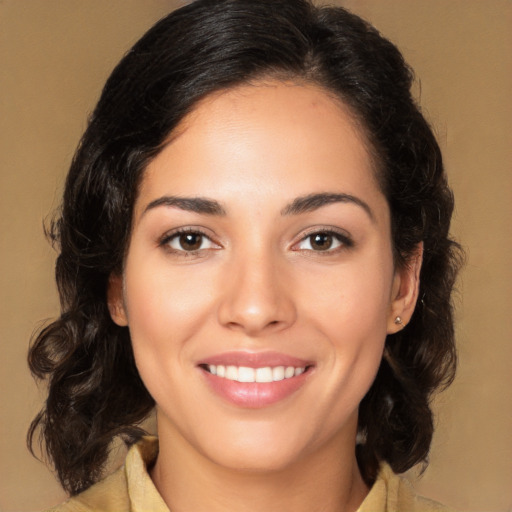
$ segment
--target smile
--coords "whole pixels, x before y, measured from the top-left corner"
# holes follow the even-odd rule
[[[230,365],[205,365],[205,369],[213,375],[229,380],[244,383],[267,383],[280,381],[301,375],[305,371],[306,367],[282,366],[278,366],[272,367],[268,366],[256,368]]]
[[[197,365],[210,388],[213,392],[224,400],[238,407],[255,409],[269,406],[282,401],[298,392],[309,380],[315,366],[315,362],[290,355],[271,351],[259,352],[237,351],[207,355],[202,361],[198,361]]]

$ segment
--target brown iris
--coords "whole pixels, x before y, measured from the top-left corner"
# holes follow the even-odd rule
[[[319,251],[325,251],[331,248],[333,243],[333,235],[326,233],[318,233],[310,236],[310,241],[312,249]]]
[[[202,235],[198,233],[184,233],[179,236],[179,243],[183,250],[188,251],[192,251],[197,250],[201,247],[202,241]]]

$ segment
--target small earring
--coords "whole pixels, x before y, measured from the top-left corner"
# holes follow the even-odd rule
[[[396,325],[400,325],[402,329],[405,328],[405,325],[402,320],[400,316],[396,316],[394,322]]]

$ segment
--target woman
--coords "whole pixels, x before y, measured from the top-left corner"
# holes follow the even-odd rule
[[[415,497],[411,489],[395,475],[427,459],[433,428],[429,402],[433,392],[453,379],[455,356],[450,296],[458,264],[458,248],[448,235],[453,204],[435,137],[410,96],[412,75],[397,49],[359,18],[340,8],[317,8],[303,0],[199,0],[169,15],[149,31],[122,60],[109,78],[68,174],[62,211],[51,232],[61,246],[56,271],[63,315],[37,335],[28,359],[35,376],[49,379],[48,401],[29,431],[29,441],[39,428],[63,486],[75,497],[56,510],[322,510],[438,510],[438,505]],[[99,483],[110,445],[120,435],[131,447],[124,467]],[[144,438],[139,424],[156,406],[158,439]]]

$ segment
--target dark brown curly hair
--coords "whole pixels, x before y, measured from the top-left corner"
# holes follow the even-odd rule
[[[143,171],[179,122],[205,95],[264,77],[301,80],[322,86],[348,105],[368,135],[380,185],[390,205],[395,263],[405,266],[421,241],[424,245],[419,302],[407,328],[387,337],[383,360],[374,383],[360,405],[358,459],[362,475],[371,484],[382,461],[388,462],[395,472],[402,472],[427,458],[434,428],[430,403],[433,392],[452,381],[456,362],[451,295],[461,256],[460,247],[448,237],[454,199],[447,183],[439,148],[431,129],[411,96],[412,73],[397,48],[363,20],[342,8],[316,7],[306,0],[199,0],[177,10],[156,24],[123,58],[109,78],[76,153],[67,178],[62,207],[49,232],[61,249],[56,264],[56,276],[61,302],[61,316],[36,334],[29,353],[29,366],[36,378],[48,380],[48,399],[29,429],[28,442],[31,448],[37,431],[65,489],[74,495],[99,480],[113,439],[119,436],[131,444],[143,434],[140,423],[153,410],[154,402],[137,373],[127,328],[115,325],[110,316],[105,295],[110,274],[121,271],[131,229],[132,210]]]

